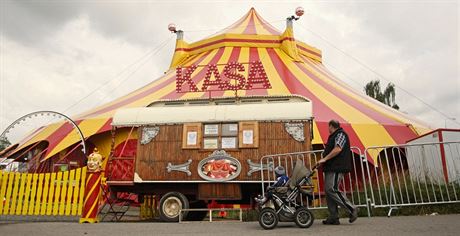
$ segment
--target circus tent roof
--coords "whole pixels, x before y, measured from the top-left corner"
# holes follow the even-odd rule
[[[298,94],[307,98],[313,103],[314,127],[314,137],[313,144],[324,144],[328,135],[327,122],[331,119],[338,119],[350,137],[352,145],[363,149],[370,146],[400,144],[429,130],[426,125],[355,90],[336,77],[322,64],[321,51],[295,39],[292,27],[288,26],[284,32],[280,32],[266,21],[252,8],[248,13],[232,25],[210,37],[190,44],[178,37],[170,69],[164,75],[147,85],[113,101],[74,117],[86,138],[110,130],[112,118],[118,108],[145,107],[157,100],[170,99],[207,98],[208,92],[180,93],[176,91],[176,77],[174,68],[178,66],[202,65],[215,64],[219,65],[234,61],[243,63],[261,60],[273,88],[239,91],[237,96],[278,95]],[[56,123],[41,128],[25,139],[20,145],[24,147],[42,140],[49,142],[46,158],[50,157],[78,142],[78,135],[72,131],[72,126],[66,123]],[[204,67],[198,67],[191,77],[196,84],[202,84],[206,73]],[[234,97],[234,91],[214,91],[212,97]]]

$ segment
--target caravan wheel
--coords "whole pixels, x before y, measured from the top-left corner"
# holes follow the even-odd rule
[[[179,215],[182,209],[188,209],[189,207],[189,202],[187,198],[181,193],[177,192],[170,192],[164,195],[163,195],[160,201],[159,212],[160,210],[160,216],[161,220],[168,222],[177,222],[179,219]],[[184,218],[186,217],[188,212],[184,212],[182,215],[183,219]]]

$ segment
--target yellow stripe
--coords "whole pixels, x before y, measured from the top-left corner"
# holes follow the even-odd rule
[[[4,205],[3,214],[8,215],[9,211],[11,196],[13,186],[14,174],[13,172],[10,172],[8,178],[8,184],[7,188],[5,204]]]
[[[274,49],[283,62],[300,82],[307,88],[327,106],[336,112],[339,116],[352,125],[352,127],[365,147],[376,145],[388,145],[395,144],[395,142],[382,125],[379,124],[375,121],[358,110],[338,98],[333,94],[310,78],[293,63],[292,62],[289,57],[278,49]],[[307,78],[309,79],[302,79]]]
[[[4,202],[3,202],[6,196],[5,196],[7,189],[8,173],[3,171],[0,171],[0,184],[1,182],[0,189],[0,215],[4,214],[3,213],[3,210]]]
[[[54,173],[51,173],[50,182],[49,194],[47,203],[48,202],[46,211],[46,215],[51,215],[54,207],[53,201],[54,199],[54,193],[56,182],[56,172],[52,172]]]
[[[63,171],[63,178],[61,184],[62,182],[61,194],[61,198],[59,208],[58,215],[63,215],[64,213],[66,201],[67,192],[67,188],[69,180],[69,171],[65,171],[64,173]]]
[[[249,60],[249,49],[248,47],[244,47],[240,49],[240,53],[237,61],[241,63],[242,62],[248,62]],[[233,97],[235,96],[235,92],[233,91],[225,91],[223,95],[225,97]],[[246,77],[247,77],[248,71],[248,66],[247,64],[243,64],[243,65],[245,68],[245,72],[241,73]],[[238,91],[238,96],[242,96],[242,91]],[[232,49],[234,49],[233,47]]]
[[[265,29],[263,24],[259,19],[257,15],[254,15],[254,22],[256,30],[256,34],[259,35],[265,35],[263,34],[268,35],[272,35],[269,31]]]
[[[56,181],[55,194],[53,208],[53,215],[57,215],[58,213],[60,200],[61,188],[61,184],[63,172],[58,172],[57,175]]]
[[[22,215],[27,215],[29,204],[29,198],[31,190],[32,181],[33,175],[31,174],[27,174],[26,186],[25,190],[24,201],[22,212]]]
[[[97,111],[103,109],[120,102],[124,100],[129,99],[154,87],[170,79],[175,76],[175,71],[173,70],[171,71],[170,71],[165,75],[146,86],[127,95],[117,99],[107,104],[105,104],[101,106],[86,112],[79,115],[77,116],[80,118]],[[199,55],[195,57],[190,57],[190,59],[187,59],[183,64],[183,66],[189,66],[193,64],[203,56]],[[105,117],[110,117],[108,116],[97,115],[98,118]],[[206,52],[201,53],[205,55]]]
[[[325,142],[323,141],[318,128],[315,121],[314,123],[313,121],[313,137],[312,144],[324,144]]]
[[[37,187],[38,174],[31,174],[33,175],[32,184],[31,190],[30,199],[28,210],[28,215],[32,215],[34,211],[35,204],[35,200]]]
[[[64,149],[80,141],[81,141],[81,137],[79,135],[76,130],[72,130],[62,139],[59,142],[52,150],[48,150],[49,153],[46,156],[41,162],[42,162],[53,156]],[[102,128],[107,121],[109,119],[86,119],[88,120],[84,120],[78,124],[78,126],[82,132],[84,137],[88,137],[92,135]]]
[[[44,215],[46,214],[46,210],[48,206],[48,199],[49,187],[50,177],[50,173],[45,173],[44,186],[43,190],[42,203],[40,214],[40,215]]]
[[[80,191],[79,185],[81,178],[81,174],[82,168],[77,168],[76,171],[75,178],[73,195],[71,204],[72,206],[71,213],[69,214],[74,215],[76,215],[77,214],[78,198],[79,195],[81,190]]]
[[[97,181],[96,179],[96,182],[92,185],[90,190],[89,191],[86,195],[85,200],[86,203],[88,200],[89,199],[96,188],[99,187],[98,180],[100,179],[99,177]],[[90,174],[88,177],[87,181],[89,181],[92,177],[93,174]],[[88,187],[88,184],[85,186]]]
[[[11,215],[15,214],[16,205],[18,193],[19,188],[19,184],[21,175],[20,173],[15,173],[15,177],[14,184],[12,191],[12,197],[11,204],[9,212],[10,216]]]
[[[133,91],[133,92],[126,95],[118,98],[110,102],[85,112],[77,115],[76,117],[79,119],[86,116],[87,115],[102,109],[106,108],[122,101],[138,95],[139,94],[144,92],[166,81],[176,75],[174,71],[170,71],[165,75],[163,75],[146,86],[137,90]]]
[[[225,32],[225,33],[236,34],[242,34],[248,25],[249,22],[251,18],[251,15],[254,15],[252,14],[248,14],[245,20],[238,25],[226,31]]]
[[[87,167],[83,167],[82,170],[81,176],[80,189],[80,194],[78,204],[78,208],[77,215],[81,215],[84,202],[83,203],[84,198],[85,188],[86,181],[86,177]]]
[[[16,215],[21,215],[23,204],[24,195],[25,187],[27,180],[27,173],[22,173],[20,177],[21,181],[20,186],[18,197],[18,204],[16,210]],[[3,199],[2,197],[1,199]]]
[[[191,55],[223,47],[270,47],[275,48],[280,46],[280,35],[254,35],[231,33],[226,33],[219,35],[190,44],[188,47],[194,49],[188,52]],[[227,39],[239,40],[237,41],[224,41]],[[255,42],[253,40],[265,40],[263,41]],[[241,27],[244,28],[240,31],[244,31],[245,27]]]
[[[163,97],[170,93],[175,91],[177,85],[173,82],[168,85],[160,90],[157,91],[148,96],[147,96],[127,105],[126,107],[132,107],[145,106],[158,99],[159,98]],[[200,64],[208,64],[216,54],[217,54],[218,50],[215,50],[208,54]],[[203,69],[203,67],[199,67],[199,69]]]
[[[95,201],[94,202],[90,209],[87,213],[87,215],[83,218],[89,218],[89,216],[92,212],[96,206],[97,204],[98,206],[98,201],[97,200]]]
[[[284,83],[278,72],[278,69],[276,68],[271,60],[267,50],[264,48],[258,48],[259,56],[261,59],[263,65],[269,78],[269,80],[272,86],[272,89],[267,89],[268,95],[287,95],[291,94],[289,90],[285,84]]]
[[[225,48],[224,51],[218,60],[216,64],[218,64],[227,63],[232,51],[232,48]],[[204,95],[206,93],[200,92],[195,93],[191,92],[192,93],[187,93],[183,94],[180,98],[183,99],[187,99],[200,97]],[[209,64],[213,58],[214,56],[212,57],[208,57],[201,63],[199,64]],[[193,73],[196,75],[200,73],[200,71],[208,69],[205,67],[198,67],[196,71]],[[197,86],[200,91],[204,81],[204,75],[203,78],[199,78],[200,80]],[[219,50],[215,50],[215,56]],[[221,68],[220,73],[222,70]]]
[[[70,171],[68,180],[67,185],[67,197],[65,205],[65,212],[62,214],[66,214],[64,215],[69,216],[71,211],[72,201],[72,195],[74,186],[73,186],[75,179],[75,169],[74,169]]]
[[[387,117],[403,124],[408,123],[414,123],[407,120],[402,120],[405,118],[401,117],[395,116],[391,110],[384,107],[376,104],[372,104],[370,99],[366,99],[362,96],[359,96],[352,92],[350,92],[356,90],[354,89],[344,83],[340,85],[338,82],[331,79],[318,72],[321,71],[331,77],[337,80],[334,76],[326,71],[318,65],[314,68],[307,63],[304,63],[304,65],[308,70],[313,72],[318,78],[327,83],[344,94],[352,98],[356,101],[362,104],[383,116]],[[304,60],[309,60],[308,58],[304,58]],[[316,63],[312,61],[310,62],[316,64]],[[382,112],[386,110],[388,112]]]
[[[61,122],[58,122],[60,123],[54,123],[46,126],[43,130],[39,132],[32,138],[25,143],[21,145],[15,150],[17,150],[16,152],[27,146],[35,143],[39,141],[44,140],[47,138],[60,127],[65,123]]]
[[[35,210],[34,215],[39,215],[40,210],[43,206],[44,208],[43,199],[43,182],[44,174],[39,174],[38,179],[38,189],[36,197]]]
[[[343,82],[335,76],[326,68],[322,65],[316,62],[312,62],[317,68],[328,76],[327,78],[322,75],[319,75],[325,81],[329,83],[335,87],[342,90],[345,93],[349,94],[349,96],[354,98],[358,101],[364,104],[368,107],[379,113],[397,121],[403,124],[408,124],[408,123],[416,125],[428,129],[426,125],[412,118],[407,116],[403,113],[400,112],[385,105],[383,105],[379,102],[373,99],[368,98],[363,93],[360,97],[360,93],[350,86]],[[357,94],[350,92],[355,90]],[[328,79],[333,77],[335,80]],[[308,60],[307,58],[304,59]]]

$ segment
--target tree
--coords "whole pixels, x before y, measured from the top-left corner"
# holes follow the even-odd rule
[[[364,89],[367,95],[391,107],[397,110],[399,110],[399,106],[397,105],[395,101],[395,97],[396,93],[395,86],[393,83],[389,83],[383,92],[382,91],[380,85],[380,81],[378,80],[373,80],[371,81],[365,85]]]
[[[11,144],[7,137],[0,137],[0,151],[2,151],[6,148],[10,146]]]

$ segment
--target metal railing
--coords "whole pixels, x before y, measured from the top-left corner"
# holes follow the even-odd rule
[[[368,158],[375,157],[375,165],[371,165],[367,164],[367,175],[369,190],[374,208],[389,207],[388,217],[390,216],[393,210],[399,207],[433,204],[460,203],[460,142],[437,142],[435,143],[426,143],[386,146],[370,147],[366,149],[365,153]]]
[[[342,181],[340,188],[347,196],[352,203],[357,206],[367,208],[368,216],[370,216],[370,198],[368,198],[368,193],[366,184],[367,182],[365,170],[367,166],[366,156],[362,154],[360,149],[356,147],[352,147],[351,150],[353,158],[353,171],[345,175]],[[307,168],[312,169],[312,168],[322,156],[324,150],[316,150],[312,151],[278,154],[263,156],[260,161],[261,167],[262,193],[265,193],[266,187],[271,186],[276,180],[274,168],[262,168],[264,166],[271,166],[273,167],[280,166],[284,167],[288,176],[291,174],[297,159],[301,160]],[[298,199],[298,204],[313,209],[323,209],[327,208],[324,191],[322,184],[323,181],[322,172],[317,172],[312,178],[312,185],[310,186],[312,190],[312,196],[307,196],[301,193]]]
[[[344,176],[340,188],[354,205],[366,209],[369,217],[373,208],[389,208],[388,217],[397,207],[435,204],[460,203],[460,141],[455,142],[441,142],[367,147],[363,153],[358,147],[351,147],[353,166],[353,170]],[[274,168],[262,168],[268,166],[274,167],[283,165],[288,176],[292,171],[296,160],[300,158],[306,167],[311,169],[322,156],[323,150],[311,151],[268,155],[262,157],[260,163],[261,167],[262,192],[264,193],[267,187],[276,182]],[[300,205],[305,205],[311,209],[322,209],[327,208],[322,181],[322,172],[313,176],[313,199],[308,199],[305,195],[300,195],[299,200]]]

